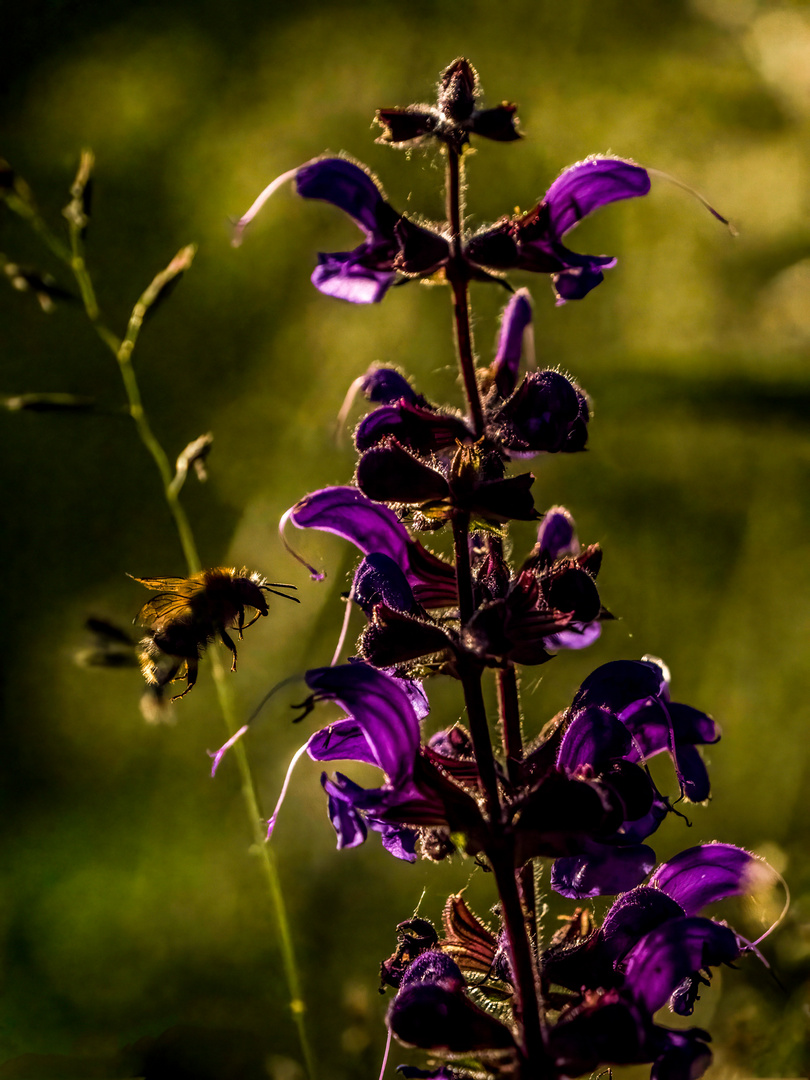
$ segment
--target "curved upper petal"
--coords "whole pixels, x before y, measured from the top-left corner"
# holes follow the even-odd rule
[[[723,843],[709,843],[687,849],[659,867],[651,878],[649,884],[660,889],[679,904],[687,915],[693,915],[712,902],[748,891],[760,879],[772,874],[766,863],[756,856],[734,845]]]
[[[363,168],[343,158],[323,158],[307,163],[296,171],[296,187],[298,194],[305,198],[326,201],[347,213],[366,234],[371,236],[377,233],[380,210],[385,201],[383,194],[373,179]]]
[[[306,684],[322,698],[336,701],[360,727],[374,751],[377,761],[395,788],[411,779],[420,741],[419,719],[408,695],[394,679],[364,663],[351,663],[344,665],[314,669],[306,673]]]
[[[604,157],[591,157],[568,168],[553,183],[546,193],[544,200],[549,210],[551,230],[559,238],[572,229],[578,222],[598,208],[612,202],[628,198],[646,195],[650,189],[650,179],[646,170],[627,160]]]

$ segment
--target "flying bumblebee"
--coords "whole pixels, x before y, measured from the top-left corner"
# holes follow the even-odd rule
[[[209,644],[218,637],[232,654],[231,672],[237,668],[237,649],[228,631],[235,629],[241,641],[245,629],[269,613],[265,593],[271,593],[298,602],[297,598],[277,590],[294,589],[293,585],[266,582],[262,576],[247,569],[217,567],[203,571],[190,577],[140,578],[128,575],[147,588],[159,591],[140,610],[134,622],[149,629],[139,644],[138,656],[143,675],[150,685],[163,686],[185,676],[187,687],[171,700],[177,700],[189,692],[196,682],[199,660]],[[246,622],[246,611],[252,610],[256,613]]]

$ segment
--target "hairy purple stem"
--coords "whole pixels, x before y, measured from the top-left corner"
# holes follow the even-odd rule
[[[498,696],[499,713],[502,729],[502,735],[509,780],[516,785],[520,781],[520,767],[523,757],[523,746],[517,676],[515,666],[509,663],[505,668],[498,670],[496,677]]]
[[[476,374],[469,310],[467,268],[462,255],[462,219],[461,164],[459,151],[452,145],[447,146],[447,212],[450,229],[451,256],[447,268],[447,275],[453,290],[453,304],[455,332],[461,372],[470,413],[470,420],[475,438],[480,438],[484,432],[484,417]]]
[[[545,1051],[537,983],[526,922],[509,844],[496,855],[490,855],[500,898],[503,924],[508,938],[510,958],[514,980],[514,1012],[520,1026],[522,1037],[519,1042],[524,1064],[523,1076],[532,1080],[544,1080],[552,1071]]]
[[[488,814],[492,822],[500,821],[501,816],[494,756],[481,685],[481,667],[471,656],[462,653],[458,663],[478,769],[484,790]],[[468,622],[474,612],[474,600],[469,542],[469,513],[456,511],[453,516],[454,550],[459,601],[459,616],[462,627]]]
[[[498,789],[497,773],[482,688],[482,668],[473,657],[463,653],[458,658],[458,671],[463,688],[474,752],[483,788],[493,839],[486,853],[492,864],[498,888],[515,981],[515,1014],[520,1026],[519,1044],[523,1061],[522,1075],[533,1080],[544,1080],[547,1071],[540,1007],[531,945],[519,889],[510,842],[503,831],[503,815]],[[469,407],[471,425],[476,440],[484,435],[484,416],[476,373],[471,329],[468,292],[469,274],[462,252],[462,186],[460,151],[455,145],[447,144],[447,213],[450,230],[451,257],[447,265],[447,276],[452,288],[455,334],[461,372]],[[469,513],[457,511],[453,517],[454,548],[459,599],[459,616],[462,628],[474,614],[475,606],[469,545]],[[512,667],[511,678],[498,684],[507,758],[513,754],[516,763],[523,757],[516,678]]]
[[[487,813],[493,828],[500,828],[501,820],[501,810],[496,769],[481,682],[482,671],[478,662],[463,654],[458,661],[459,676],[462,684],[475,757],[478,770],[484,792]]]

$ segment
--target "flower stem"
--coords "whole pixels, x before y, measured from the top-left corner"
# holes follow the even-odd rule
[[[451,255],[447,267],[447,275],[453,291],[453,309],[456,340],[461,373],[470,412],[470,420],[475,438],[480,438],[484,432],[484,420],[481,399],[476,375],[468,296],[468,271],[462,253],[462,221],[463,207],[462,198],[461,155],[453,145],[447,145],[447,176],[446,189]]]
[[[523,749],[518,684],[515,666],[510,663],[504,668],[498,670],[496,676],[499,710],[502,728],[502,735],[508,775],[511,782],[517,784],[520,779],[519,773],[523,755]]]
[[[503,924],[508,939],[511,964],[514,978],[514,1010],[522,1032],[521,1049],[528,1076],[535,1080],[543,1080],[547,1058],[545,1053],[539,997],[530,941],[509,844],[497,853],[490,853],[490,858],[500,897]]]
[[[482,668],[469,654],[460,655],[458,662],[475,756],[483,788],[493,839],[486,853],[495,873],[514,976],[515,1015],[521,1031],[519,1040],[525,1075],[533,1080],[542,1080],[547,1073],[539,996],[529,932],[521,902],[511,845],[504,833],[496,767],[481,684]],[[468,295],[469,275],[462,251],[462,221],[463,217],[461,155],[458,148],[448,143],[446,190],[451,253],[446,272],[453,291],[453,309],[456,344],[474,437],[479,440],[485,432],[483,408],[476,374]],[[498,673],[499,708],[510,779],[515,779],[522,752],[519,697],[514,665]],[[454,548],[459,599],[459,615],[462,628],[475,612],[469,544],[469,513],[456,512],[453,517]]]
[[[141,441],[159,472],[167,505],[175,525],[189,574],[199,573],[202,566],[192,528],[173,483],[174,476],[169,459],[148,421],[131,357],[146,310],[153,303],[166,280],[183,270],[193,255],[193,249],[187,248],[177,256],[179,261],[157,277],[135,306],[125,336],[121,339],[103,322],[92,279],[86,265],[80,223],[70,220],[70,250],[55,236],[37,213],[27,207],[24,216],[47,245],[72,271],[80,291],[85,311],[98,336],[116,358],[122,379],[130,413]],[[243,743],[237,743],[234,752],[241,779],[241,788],[253,835],[252,851],[260,858],[278,928],[280,947],[293,1020],[296,1026],[306,1071],[310,1080],[314,1077],[313,1059],[305,1025],[305,1006],[280,879],[274,857],[265,842],[265,824],[260,812],[251,770]],[[212,650],[212,668],[218,700],[229,736],[233,735],[238,726],[221,658]]]

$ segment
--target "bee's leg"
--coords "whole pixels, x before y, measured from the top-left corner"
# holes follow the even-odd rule
[[[196,658],[187,658],[185,662],[186,668],[185,672],[187,683],[186,688],[179,694],[172,697],[173,702],[178,700],[190,692],[195,684],[198,672],[198,662]]]
[[[245,627],[244,618],[245,620],[245,612],[244,607],[240,607],[238,617],[236,629],[237,629],[239,639],[243,640],[243,631]]]
[[[262,616],[262,612],[258,611],[252,618],[251,618],[249,622],[245,623],[241,629],[246,629],[254,624]],[[241,632],[240,635],[241,638]]]
[[[231,672],[235,672],[237,668],[237,652],[236,647],[233,641],[223,627],[219,632],[223,644],[231,651],[233,659],[232,660]]]

